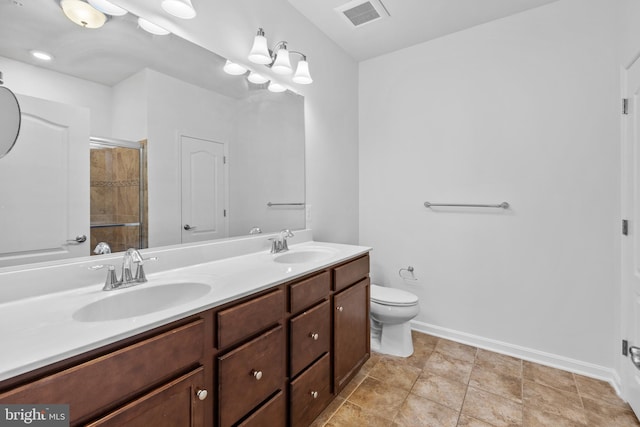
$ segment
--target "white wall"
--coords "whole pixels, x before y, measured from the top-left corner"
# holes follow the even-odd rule
[[[609,378],[618,347],[614,309],[616,299],[619,238],[619,75],[616,9],[608,0],[562,0],[555,3],[364,62],[360,66],[360,244],[373,246],[372,261],[373,281],[414,291],[420,298],[421,310],[414,327],[595,375]],[[487,203],[510,202],[512,209],[427,209],[421,204],[428,202]],[[399,268],[413,265],[419,282],[407,283],[398,278]]]
[[[4,76],[4,85],[16,93],[72,105],[89,108],[90,112],[91,136],[101,136],[110,135],[111,125],[111,87],[73,77],[16,61],[0,56],[0,68]]]
[[[146,139],[148,134],[148,109],[147,100],[148,96],[147,77],[149,71],[144,69],[122,81],[112,87],[112,131],[107,135],[113,138],[131,141],[141,141]]]
[[[118,4],[142,16],[152,19],[183,37],[225,57],[247,64],[246,57],[258,27],[263,27],[271,44],[281,40],[288,40],[290,49],[307,53],[314,83],[308,86],[292,85],[297,92],[305,96],[305,115],[306,197],[311,210],[307,226],[313,229],[316,240],[350,243],[358,243],[358,117],[358,64],[292,7],[287,0],[241,0],[222,2],[200,1],[195,5],[199,15],[193,20],[172,19],[162,12],[156,0],[113,0]]]

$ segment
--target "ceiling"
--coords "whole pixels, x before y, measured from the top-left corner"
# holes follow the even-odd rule
[[[558,0],[375,0],[371,3],[381,2],[390,16],[356,27],[336,9],[347,4],[354,6],[367,0],[288,0],[288,2],[357,61],[365,60],[488,22],[553,2]]]

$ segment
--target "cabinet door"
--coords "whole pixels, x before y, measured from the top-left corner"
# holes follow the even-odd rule
[[[203,427],[205,423],[204,416],[206,403],[212,399],[207,399],[204,391],[204,368],[199,368],[163,386],[158,388],[138,399],[103,417],[87,425],[89,427],[105,427],[109,426],[118,427],[124,426],[131,427],[165,426],[170,427]]]
[[[368,359],[370,350],[369,322],[369,279],[367,278],[334,296],[334,388],[337,393],[342,389],[348,380],[352,378],[358,368]]]

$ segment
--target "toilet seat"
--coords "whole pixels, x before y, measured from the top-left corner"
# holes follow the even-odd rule
[[[400,289],[390,288],[372,284],[370,287],[370,297],[371,301],[382,305],[393,306],[412,306],[418,304],[418,297],[411,293]]]

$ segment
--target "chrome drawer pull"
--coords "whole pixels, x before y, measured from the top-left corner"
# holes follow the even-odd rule
[[[196,395],[200,401],[205,400],[207,397],[208,393],[206,389],[201,389],[196,392]]]
[[[337,308],[336,306],[336,310],[340,312],[341,312],[343,311],[343,307],[342,306],[338,306]]]
[[[318,396],[318,392],[316,391],[311,391],[311,393],[310,393],[313,398],[316,399]]]
[[[262,371],[252,370],[252,374],[256,380],[260,380],[261,379],[263,375]]]
[[[319,334],[317,333],[310,333],[310,336],[312,339],[317,341],[319,337]]]

